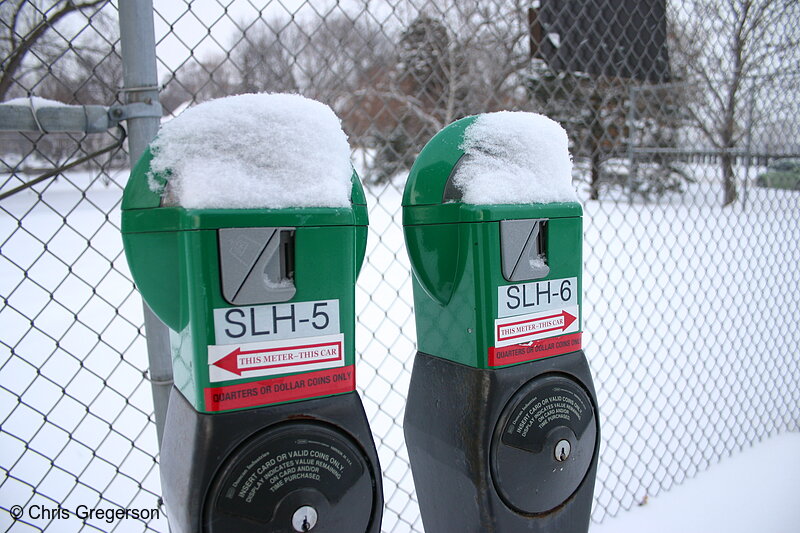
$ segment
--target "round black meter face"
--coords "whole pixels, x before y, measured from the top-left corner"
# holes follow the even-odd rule
[[[264,431],[249,441],[227,459],[213,483],[207,500],[205,514],[206,532],[211,533],[287,533],[308,531],[314,533],[365,532],[371,522],[375,491],[374,475],[366,457],[357,444],[341,432],[327,425],[309,422],[288,422]]]
[[[594,407],[588,394],[576,381],[559,374],[547,374],[529,381],[514,394],[501,413],[493,438],[491,464],[493,478],[497,491],[508,506],[518,512],[525,514],[545,513],[559,506],[574,493],[588,472],[596,444],[597,432]]]

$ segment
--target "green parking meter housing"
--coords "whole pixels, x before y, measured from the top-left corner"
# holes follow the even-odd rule
[[[411,170],[403,197],[403,220],[406,243],[412,268],[419,350],[476,368],[493,368],[580,349],[580,323],[582,209],[579,203],[503,205],[474,205],[462,203],[452,178],[464,152],[459,148],[465,130],[476,118],[470,117],[456,122],[439,133],[426,145]],[[550,310],[564,315],[556,318],[563,327],[542,334],[535,316],[529,325],[530,335],[519,338],[514,330],[523,330],[522,326],[506,327],[519,320],[507,318]],[[550,338],[564,337],[558,341],[534,341],[524,355],[503,348],[539,338]]]
[[[122,233],[131,273],[144,300],[170,330],[175,385],[198,411],[215,412],[247,408],[350,391],[354,389],[354,284],[365,254],[368,218],[364,193],[357,175],[353,173],[352,208],[232,209],[192,209],[162,205],[162,194],[151,189],[150,182],[168,180],[150,175],[151,154],[148,149],[134,169],[122,200]],[[312,356],[304,358],[290,350],[304,345],[292,339],[310,339],[331,337],[311,344],[332,343],[323,358],[339,357],[327,364],[328,372],[315,371],[322,377],[331,376],[329,387],[282,389],[270,385],[275,376],[298,375],[320,366]],[[286,387],[298,387],[301,381],[286,381]],[[242,395],[256,386],[260,387],[258,394]]]
[[[444,532],[519,531],[587,532],[599,442],[596,399],[587,362],[581,349],[582,207],[578,202],[531,204],[478,205],[465,203],[453,178],[466,157],[462,146],[466,129],[479,117],[459,120],[436,134],[423,149],[410,171],[403,198],[404,235],[411,264],[418,348],[409,389],[404,428],[425,530]]]
[[[252,531],[254,527],[275,532],[314,525],[313,531],[337,531],[343,523],[350,531],[377,532],[381,528],[382,498],[379,463],[363,407],[355,389],[355,282],[365,255],[368,219],[365,195],[355,171],[352,176],[351,206],[277,209],[190,209],[170,204],[169,172],[159,176],[151,173],[152,154],[148,149],[133,169],[122,202],[122,238],[131,273],[144,301],[169,329],[174,382],[162,441],[162,483],[172,531],[220,533]]]

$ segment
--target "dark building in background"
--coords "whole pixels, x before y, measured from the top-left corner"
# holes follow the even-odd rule
[[[555,71],[583,72],[594,75],[601,75],[638,80],[643,82],[660,83],[669,81],[670,77],[667,46],[666,9],[666,0],[540,0],[529,12],[532,57],[542,59]]]

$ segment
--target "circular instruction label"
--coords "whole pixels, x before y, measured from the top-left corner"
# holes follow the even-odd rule
[[[509,401],[502,412],[495,431],[492,449],[492,474],[498,492],[508,505],[520,512],[531,514],[546,512],[560,505],[572,495],[586,475],[594,453],[597,434],[595,412],[589,395],[579,383],[562,375],[550,374],[535,378],[521,387]]]
[[[225,463],[213,485],[207,510],[207,522],[211,532],[224,532],[253,531],[254,523],[265,526],[264,531],[292,531],[292,523],[298,509],[311,508],[318,518],[313,530],[317,533],[340,531],[343,524],[351,531],[365,531],[371,517],[375,485],[367,459],[359,447],[340,431],[325,425],[307,422],[290,422],[262,432],[231,455]]]

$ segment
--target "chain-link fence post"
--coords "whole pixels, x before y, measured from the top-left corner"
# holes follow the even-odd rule
[[[119,19],[125,100],[127,104],[142,103],[149,106],[158,103],[158,88],[153,11],[152,0],[122,0],[119,6]],[[161,440],[172,381],[172,372],[167,328],[143,302],[149,363],[149,378],[151,382],[156,426],[159,445]],[[160,118],[148,116],[127,118],[130,162],[133,166],[157,132]]]

